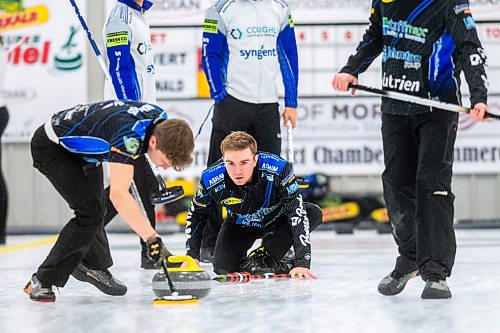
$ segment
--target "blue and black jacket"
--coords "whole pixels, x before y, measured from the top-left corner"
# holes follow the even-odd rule
[[[187,240],[186,245],[187,254],[195,258],[199,258],[200,247],[204,228],[209,215],[215,205],[223,206],[227,212],[227,217],[224,223],[232,223],[249,228],[263,228],[270,227],[283,214],[287,215],[293,237],[293,242],[296,258],[296,266],[310,268],[311,250],[309,232],[309,221],[303,203],[302,196],[298,193],[299,189],[291,164],[276,155],[262,152],[258,155],[258,161],[251,181],[243,186],[236,186],[227,173],[224,162],[220,160],[207,169],[202,174],[199,187],[188,213],[186,229]]]
[[[356,53],[350,57],[347,64],[341,71],[356,76],[365,71],[373,61],[382,53],[382,85],[383,89],[461,105],[460,74],[463,70],[471,94],[470,101],[472,106],[480,102],[487,104],[487,93],[488,85],[486,73],[486,56],[478,37],[468,0],[373,0],[369,26],[357,48]],[[408,115],[430,112],[432,108],[389,99],[383,98],[382,113]]]

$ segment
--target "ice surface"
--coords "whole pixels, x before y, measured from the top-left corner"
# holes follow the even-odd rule
[[[154,306],[151,280],[156,271],[147,271],[139,268],[140,254],[138,238],[130,234],[111,234],[109,238],[115,264],[110,271],[127,285],[129,290],[125,297],[106,296],[92,286],[71,278],[66,286],[56,293],[57,302],[49,304],[32,302],[21,290],[50,249],[49,245],[0,253],[0,332],[174,332],[178,333],[229,332],[336,332],[427,332],[500,332],[500,230],[457,230],[458,248],[455,269],[448,282],[454,298],[447,300],[422,300],[420,296],[424,283],[420,278],[411,280],[399,296],[388,297],[378,294],[377,285],[380,279],[392,270],[396,254],[396,248],[390,235],[381,235],[369,231],[356,231],[354,235],[337,235],[330,231],[313,232],[313,260],[312,271],[320,278],[315,281],[256,281],[246,284],[225,285],[214,282],[211,294],[196,305],[173,306]],[[182,234],[162,237],[171,250],[179,255],[185,239]],[[10,236],[7,246],[38,240],[45,236]]]

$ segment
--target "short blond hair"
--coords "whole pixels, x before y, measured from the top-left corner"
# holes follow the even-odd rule
[[[257,154],[257,143],[255,139],[249,134],[242,131],[235,131],[226,136],[221,143],[220,147],[222,155],[224,155],[226,151],[239,151],[247,149],[245,148],[250,148],[252,154],[255,155]]]

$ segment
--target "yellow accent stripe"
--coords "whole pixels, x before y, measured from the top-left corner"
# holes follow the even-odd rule
[[[59,235],[54,235],[56,236],[53,236],[36,241],[29,242],[0,248],[0,253],[5,253],[32,248],[43,245],[51,244],[55,243]]]
[[[153,300],[154,305],[183,305],[198,304],[198,299],[192,298],[194,299],[183,300],[179,300],[171,299],[173,300],[163,299],[157,299]]]

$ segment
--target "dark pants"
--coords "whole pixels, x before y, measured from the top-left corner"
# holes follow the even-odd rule
[[[459,114],[438,110],[433,112],[415,116],[398,116],[383,114],[382,119],[382,130],[385,165],[385,170],[382,176],[385,198],[394,236],[400,255],[397,260],[395,269],[401,273],[406,273],[418,268],[423,279],[443,279],[451,275],[456,251],[456,244],[453,226],[454,206],[454,196],[451,189],[453,154]]]
[[[3,174],[1,164],[2,166],[2,160],[1,143],[0,146],[0,244],[4,244],[6,237],[6,225],[8,202],[8,196],[6,184]],[[0,109],[0,139],[3,134],[8,123],[9,119],[9,114],[7,108],[3,105]]]
[[[66,283],[71,273],[89,251],[100,254],[92,256],[89,267],[95,269],[104,269],[111,266],[112,262],[106,235],[104,231],[103,220],[105,209],[103,202],[103,192],[104,194],[102,167],[83,163],[83,161],[71,154],[63,148],[49,140],[42,125],[35,133],[31,142],[31,149],[34,167],[47,177],[54,187],[69,205],[74,212],[74,217],[63,227],[55,244],[47,257],[40,266],[36,274],[42,283],[63,287]]]
[[[259,151],[269,152],[275,154],[280,155],[281,149],[281,137],[280,120],[278,103],[256,104],[244,102],[228,95],[220,103],[215,105],[212,121],[212,129],[207,166],[210,166],[222,157],[220,145],[224,138],[232,132],[237,131],[243,131],[253,136],[257,142]],[[222,222],[222,215],[219,207],[218,210],[213,212],[205,227],[202,246],[204,248],[214,248]]]
[[[293,244],[293,237],[290,224],[287,215],[283,214],[269,226],[265,228],[257,228],[247,227],[230,223],[223,223],[217,241],[215,249],[215,256],[214,271],[218,274],[225,274],[238,271],[240,266],[246,257],[248,251],[257,239],[263,238],[262,246],[277,260],[281,260]],[[305,202],[304,204],[309,220],[311,232],[322,222],[322,214],[321,210],[317,205]]]

